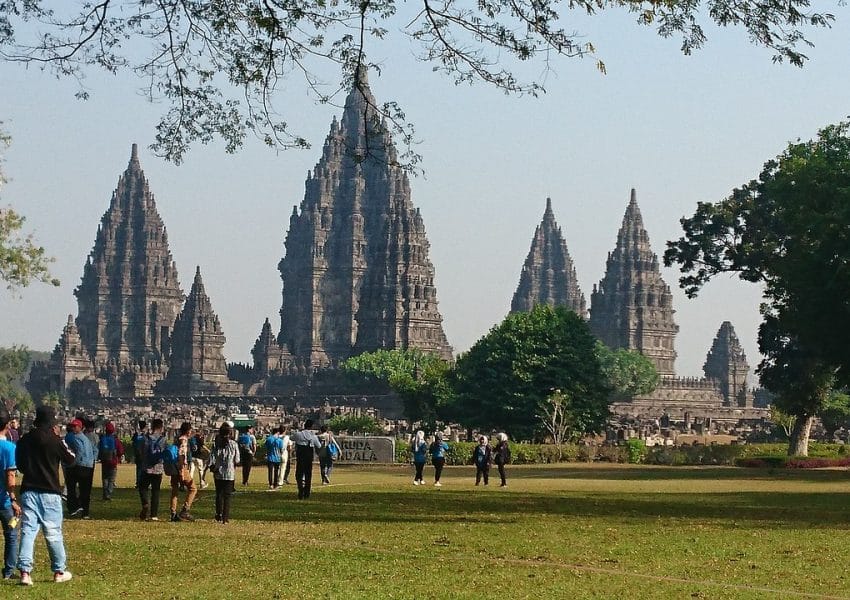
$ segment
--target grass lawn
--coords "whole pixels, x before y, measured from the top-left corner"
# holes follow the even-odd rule
[[[66,521],[65,536],[73,582],[51,584],[46,548],[40,536],[36,543],[35,587],[25,588],[10,582],[0,582],[0,598],[402,598],[727,598],[850,598],[850,478],[845,470],[767,472],[747,469],[572,464],[552,467],[510,466],[508,488],[473,486],[473,467],[447,467],[441,488],[412,486],[412,470],[404,467],[336,467],[331,487],[316,487],[310,501],[298,501],[294,484],[278,492],[265,491],[265,467],[256,467],[249,488],[237,487],[231,524],[222,526],[213,520],[213,486],[200,492],[193,512],[199,519],[196,523],[138,522],[139,501],[132,487],[133,465],[122,466],[114,502],[101,502],[99,487],[92,496],[92,521]],[[167,518],[167,491],[159,515]]]

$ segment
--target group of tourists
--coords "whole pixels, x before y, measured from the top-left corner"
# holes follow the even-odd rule
[[[410,450],[415,471],[413,485],[426,485],[422,475],[429,455],[434,468],[434,487],[442,487],[440,480],[449,448],[441,433],[437,432],[429,445],[426,440],[424,432],[420,430],[414,434],[410,444]],[[511,455],[507,436],[504,432],[496,435],[497,442],[495,447],[491,447],[487,436],[481,435],[478,439],[478,444],[472,452],[472,463],[476,468],[476,476],[475,485],[479,486],[483,478],[484,486],[489,485],[489,473],[492,464],[496,463],[501,480],[500,487],[507,487],[505,465],[509,463]]]

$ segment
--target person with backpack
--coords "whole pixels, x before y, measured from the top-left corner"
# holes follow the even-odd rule
[[[143,420],[139,420],[137,429],[134,433],[131,439],[131,443],[134,454],[135,470],[136,474],[135,487],[139,488],[144,467],[144,450],[148,424]]]
[[[332,470],[334,461],[338,459],[341,451],[334,437],[333,432],[328,429],[327,425],[322,425],[320,429],[319,439],[321,445],[318,451],[318,455],[320,468],[320,473],[323,485],[330,485],[330,477]]]
[[[497,466],[501,480],[500,487],[507,487],[506,478],[505,465],[509,463],[511,456],[507,434],[502,432],[496,435],[497,443],[494,449],[494,461]]]
[[[198,483],[201,490],[205,489],[207,486],[205,479],[208,468],[210,456],[210,449],[205,446],[205,435],[201,432],[194,435],[190,440],[190,449],[192,457],[192,472],[198,475]]]
[[[435,468],[435,478],[434,487],[441,487],[442,485],[440,481],[442,471],[444,467],[446,454],[449,448],[442,438],[442,433],[437,432],[429,448],[429,452],[431,455],[432,463]]]
[[[282,437],[283,427],[279,428],[266,437],[265,444],[268,475],[268,490],[274,490],[278,489],[279,483],[283,449],[284,449]]]
[[[102,473],[102,488],[103,500],[107,501],[111,501],[114,489],[117,472],[117,468],[124,454],[124,449],[122,443],[115,433],[115,425],[111,422],[107,422],[104,427],[104,434],[99,438],[98,453],[98,459],[101,463]]]
[[[418,430],[411,441],[410,449],[413,462],[415,468],[414,485],[424,485],[423,475],[424,467],[426,463],[428,451],[428,445],[425,439],[424,431]]]
[[[139,494],[142,506],[139,515],[140,520],[147,521],[158,521],[158,515],[161,484],[164,472],[163,461],[163,455],[166,442],[163,433],[164,424],[162,419],[157,418],[152,421],[150,433],[144,436],[144,442],[136,460],[138,465],[142,466],[142,473],[139,485]]]
[[[247,486],[253,464],[254,457],[257,450],[257,443],[253,426],[250,426],[239,435],[237,440],[240,453],[240,460],[242,467],[242,485]]]
[[[237,443],[232,439],[230,425],[226,422],[220,426],[219,431],[215,439],[210,453],[209,462],[213,474],[216,493],[215,500],[215,520],[224,524],[229,523],[232,497],[235,490],[236,469],[240,461],[240,450]]]
[[[479,438],[479,443],[474,449],[472,455],[472,461],[476,468],[476,477],[475,486],[480,485],[482,478],[485,486],[489,485],[489,473],[492,462],[493,453],[492,448],[489,444],[487,436],[481,435]]]
[[[67,492],[67,504],[69,516],[90,519],[90,502],[96,456],[96,450],[89,439],[83,432],[83,421],[75,418],[68,425],[68,431],[64,440],[75,456],[73,463],[66,463],[65,469]]]
[[[195,520],[190,511],[197,492],[191,473],[190,467],[192,458],[189,446],[189,440],[192,434],[191,422],[183,422],[180,427],[178,436],[173,445],[166,447],[163,457],[164,472],[170,474],[171,492],[170,506],[172,522]],[[186,496],[182,508],[178,514],[177,510],[179,493],[181,483],[186,489]]]
[[[298,499],[309,499],[311,491],[312,474],[314,455],[314,451],[320,448],[321,444],[316,434],[311,431],[313,424],[313,420],[309,419],[304,422],[303,428],[292,435],[292,441],[295,446],[296,454],[296,481],[298,489]]]

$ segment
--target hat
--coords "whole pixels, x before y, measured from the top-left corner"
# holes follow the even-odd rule
[[[50,406],[44,405],[36,408],[36,414],[34,422],[34,426],[41,427],[43,426],[50,427],[55,426],[56,422],[55,409]]]
[[[107,422],[105,425],[105,432],[108,434],[113,434],[115,431],[115,425],[111,422]]]
[[[79,419],[75,418],[69,422],[68,426],[73,428],[74,427],[78,427],[82,428],[83,426],[83,422]]]

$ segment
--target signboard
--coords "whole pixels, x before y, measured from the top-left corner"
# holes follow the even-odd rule
[[[341,456],[337,461],[344,463],[367,464],[393,463],[395,458],[395,439],[388,437],[364,436],[336,436],[336,440],[341,449]]]

